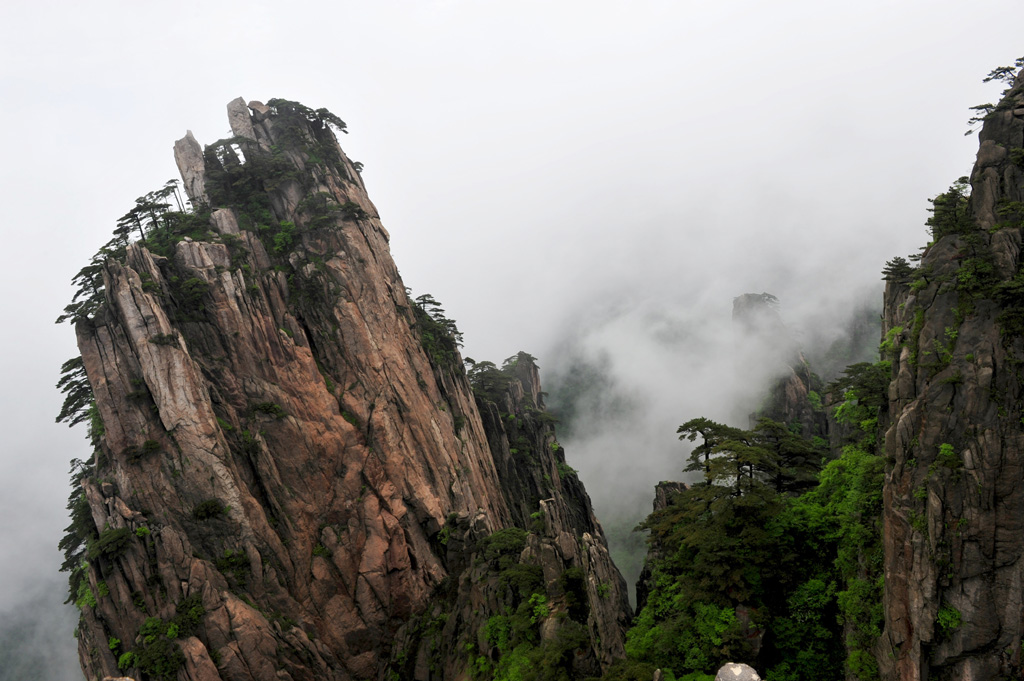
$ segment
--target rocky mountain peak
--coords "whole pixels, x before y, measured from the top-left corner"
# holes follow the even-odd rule
[[[190,131],[173,148],[192,210],[170,210],[170,191],[151,194],[123,219],[125,229],[89,269],[88,306],[70,306],[82,355],[67,366],[81,417],[91,419],[95,456],[79,468],[80,496],[72,498],[74,524],[64,542],[75,598],[82,610],[78,650],[88,677],[130,673],[138,678],[261,679],[439,678],[464,676],[480,655],[498,665],[507,652],[485,632],[484,624],[528,603],[534,610],[522,633],[540,656],[556,645],[570,645],[563,663],[596,672],[621,653],[629,604],[582,485],[565,460],[544,406],[537,366],[525,352],[511,369],[500,406],[475,396],[463,367],[455,325],[409,297],[388,251],[388,238],[358,172],[334,138],[346,125],[331,112],[280,99],[246,104],[240,97],[227,105],[233,137],[201,147]],[[506,570],[534,576],[510,591]]]

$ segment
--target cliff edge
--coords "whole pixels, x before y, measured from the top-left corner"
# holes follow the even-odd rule
[[[887,266],[883,348],[892,364],[885,449],[888,465],[884,493],[885,579],[885,629],[877,654],[884,678],[908,681],[927,678],[990,679],[1020,676],[1024,601],[1024,431],[1021,416],[1024,349],[1024,275],[1021,269],[1022,228],[1024,224],[1024,74],[1018,74],[1000,103],[986,116],[974,171],[934,200],[930,225],[933,238],[915,268],[898,258]]]

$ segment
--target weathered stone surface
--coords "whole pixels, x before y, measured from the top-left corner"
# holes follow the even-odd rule
[[[199,681],[219,681],[220,675],[216,666],[210,658],[206,648],[198,638],[190,637],[180,642],[180,647],[185,658],[184,673],[187,678]]]
[[[761,678],[755,670],[748,665],[740,663],[727,663],[720,668],[716,674],[715,681],[761,681]]]
[[[248,104],[249,109],[251,109],[253,113],[253,120],[258,123],[263,121],[270,113],[270,108],[257,100],[251,100]]]
[[[1024,198],[1024,175],[1012,153],[1024,144],[1024,122],[1011,112],[1024,101],[1020,74],[1016,88],[986,122],[980,135],[981,144],[972,176],[969,209],[975,228],[971,233],[944,236],[926,250],[920,265],[931,272],[921,288],[889,281],[885,296],[884,331],[902,327],[893,361],[885,452],[889,461],[884,492],[885,590],[885,630],[876,654],[884,679],[911,681],[928,678],[1015,678],[1021,674],[1022,606],[1024,595],[1024,430],[1021,420],[1023,339],[1004,332],[1000,317],[1008,305],[1021,303],[996,297],[997,285],[1018,275],[1021,261],[1020,217],[1001,209]],[[964,259],[979,253],[991,259],[996,279],[973,296],[957,284],[974,275],[964,268]]]
[[[240,232],[235,216],[231,210],[222,208],[215,211],[211,214],[211,224],[215,231],[222,235],[227,234],[238,235]]]
[[[183,138],[175,142],[174,147],[175,160],[183,181],[183,185],[187,195],[193,204],[206,204],[210,200],[206,194],[204,178],[205,174],[205,166],[201,147],[189,130]]]
[[[568,470],[551,426],[540,418],[542,399],[536,365],[524,362],[501,409],[519,416],[515,425],[503,422],[494,403],[476,403],[457,355],[452,369],[433,365],[424,351],[406,291],[388,251],[387,236],[358,176],[331,133],[304,121],[285,135],[276,111],[237,100],[229,105],[233,132],[259,143],[245,146],[247,165],[272,146],[281,150],[290,171],[261,181],[274,223],[292,223],[296,231],[286,246],[243,228],[240,208],[215,206],[210,225],[219,236],[210,242],[181,240],[170,258],[155,256],[139,243],[129,246],[123,262],[109,261],[103,270],[107,304],[97,317],[77,324],[78,342],[104,427],[95,478],[85,480],[84,491],[97,529],[124,529],[130,538],[123,553],[90,561],[88,582],[97,594],[101,581],[110,594],[84,612],[79,637],[81,664],[90,678],[119,670],[107,642],[112,636],[134,650],[138,629],[147,617],[174,618],[183,599],[198,597],[205,612],[194,636],[177,641],[185,660],[179,681],[381,678],[414,623],[439,601],[439,593],[471,568],[475,541],[510,525],[529,527],[541,507],[551,516],[529,541],[531,556],[553,580],[552,603],[558,605],[557,577],[569,567],[582,568],[589,607],[584,623],[592,643],[579,655],[581,668],[596,674],[622,652],[628,614],[624,583],[614,566],[582,485]],[[502,612],[507,594],[494,578],[455,593],[451,606],[466,627],[481,627],[488,613]],[[225,167],[209,167],[190,132],[174,149],[192,201],[207,201]],[[467,628],[440,661],[452,679],[466,674],[470,661],[456,645],[477,634]],[[530,441],[536,454],[528,461],[516,458],[509,443],[513,433]],[[323,197],[326,213],[310,209],[310,196]],[[304,143],[321,145],[315,163]],[[442,544],[457,525],[464,536]],[[408,660],[421,659],[410,638]]]
[[[240,97],[227,103],[227,112],[230,129],[235,136],[249,140],[256,141],[256,137],[248,108],[244,99]]]

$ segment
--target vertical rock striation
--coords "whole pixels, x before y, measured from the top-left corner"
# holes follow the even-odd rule
[[[397,679],[459,679],[466,651],[470,651],[476,678],[490,678],[496,667],[506,673],[500,678],[519,678],[503,658],[516,648],[515,627],[524,625],[525,617],[537,620],[539,640],[532,644],[527,637],[520,637],[548,660],[566,658],[557,663],[575,678],[594,677],[615,660],[624,656],[625,631],[630,618],[626,584],[609,557],[606,540],[592,513],[590,501],[576,473],[565,461],[550,418],[544,410],[537,368],[531,356],[520,352],[506,372],[509,384],[493,396],[478,396],[477,401],[500,481],[513,516],[512,530],[489,534],[481,513],[451,515],[444,537],[444,558],[449,577],[432,607],[402,628],[390,668]],[[531,594],[541,594],[547,611],[540,615],[531,610]],[[585,639],[600,643],[578,646]]]
[[[1024,78],[1021,74],[983,125],[979,154],[970,179],[970,199],[958,188],[936,199],[931,224],[934,238],[915,271],[892,274],[886,290],[884,328],[892,366],[885,450],[889,463],[884,494],[885,570],[885,629],[877,655],[884,679],[1013,679],[1020,676],[1024,609],[1024,431],[1022,420],[1024,348],[1024,275],[1021,271],[1021,241],[1024,200]]]
[[[536,366],[524,359],[502,407],[475,399],[456,351],[434,353],[389,253],[388,238],[354,164],[345,156],[328,126],[344,127],[333,114],[277,99],[266,105],[236,100],[227,106],[233,137],[201,149],[190,133],[175,144],[175,157],[194,208],[195,229],[162,254],[145,240],[127,246],[123,260],[109,259],[102,268],[105,303],[96,315],[77,321],[76,334],[100,421],[96,459],[82,489],[95,530],[85,577],[96,604],[83,607],[78,650],[87,677],[119,676],[118,666],[144,678],[215,679],[375,679],[401,667],[403,679],[465,678],[475,656],[451,646],[431,664],[416,666],[419,634],[409,632],[442,597],[459,616],[465,640],[480,639],[481,616],[504,609],[512,595],[494,577],[463,586],[481,542],[502,528],[531,528],[519,561],[540,567],[551,607],[541,635],[554,638],[567,603],[563,572],[578,567],[587,607],[573,612],[587,634],[575,648],[583,669],[598,670],[621,653],[627,608],[624,583],[612,563],[582,484],[569,471],[544,415]],[[509,437],[528,443],[518,459]]]

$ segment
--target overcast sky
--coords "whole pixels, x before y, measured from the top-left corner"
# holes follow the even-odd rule
[[[440,299],[466,336],[465,355],[498,361],[522,348],[538,356],[543,376],[558,374],[553,363],[575,351],[607,356],[625,392],[659,405],[657,442],[623,453],[653,483],[667,475],[665,454],[645,470],[643,453],[674,446],[674,426],[700,409],[726,419],[737,381],[719,377],[714,331],[727,322],[733,295],[772,291],[792,325],[828,325],[855,301],[876,295],[885,259],[914,252],[926,239],[927,200],[969,171],[978,140],[964,135],[969,106],[993,100],[1001,88],[979,82],[987,72],[1024,54],[1019,35],[1024,9],[1019,0],[938,1],[614,2],[289,2],[7,2],[0,9],[0,129],[3,135],[0,363],[6,389],[0,395],[4,442],[0,455],[0,613],[19,608],[52,582],[65,515],[68,459],[87,455],[83,434],[52,424],[61,399],[53,389],[60,362],[76,354],[72,329],[51,323],[71,297],[70,278],[108,238],[116,219],[140,196],[176,176],[171,147],[189,128],[203,144],[229,135],[224,106],[231,99],[287,98],[334,111],[352,131],[340,140],[350,157],[365,163],[364,180],[392,237],[392,251],[407,285]],[[568,445],[569,456],[600,505],[603,457]],[[70,629],[59,659],[74,664]]]

